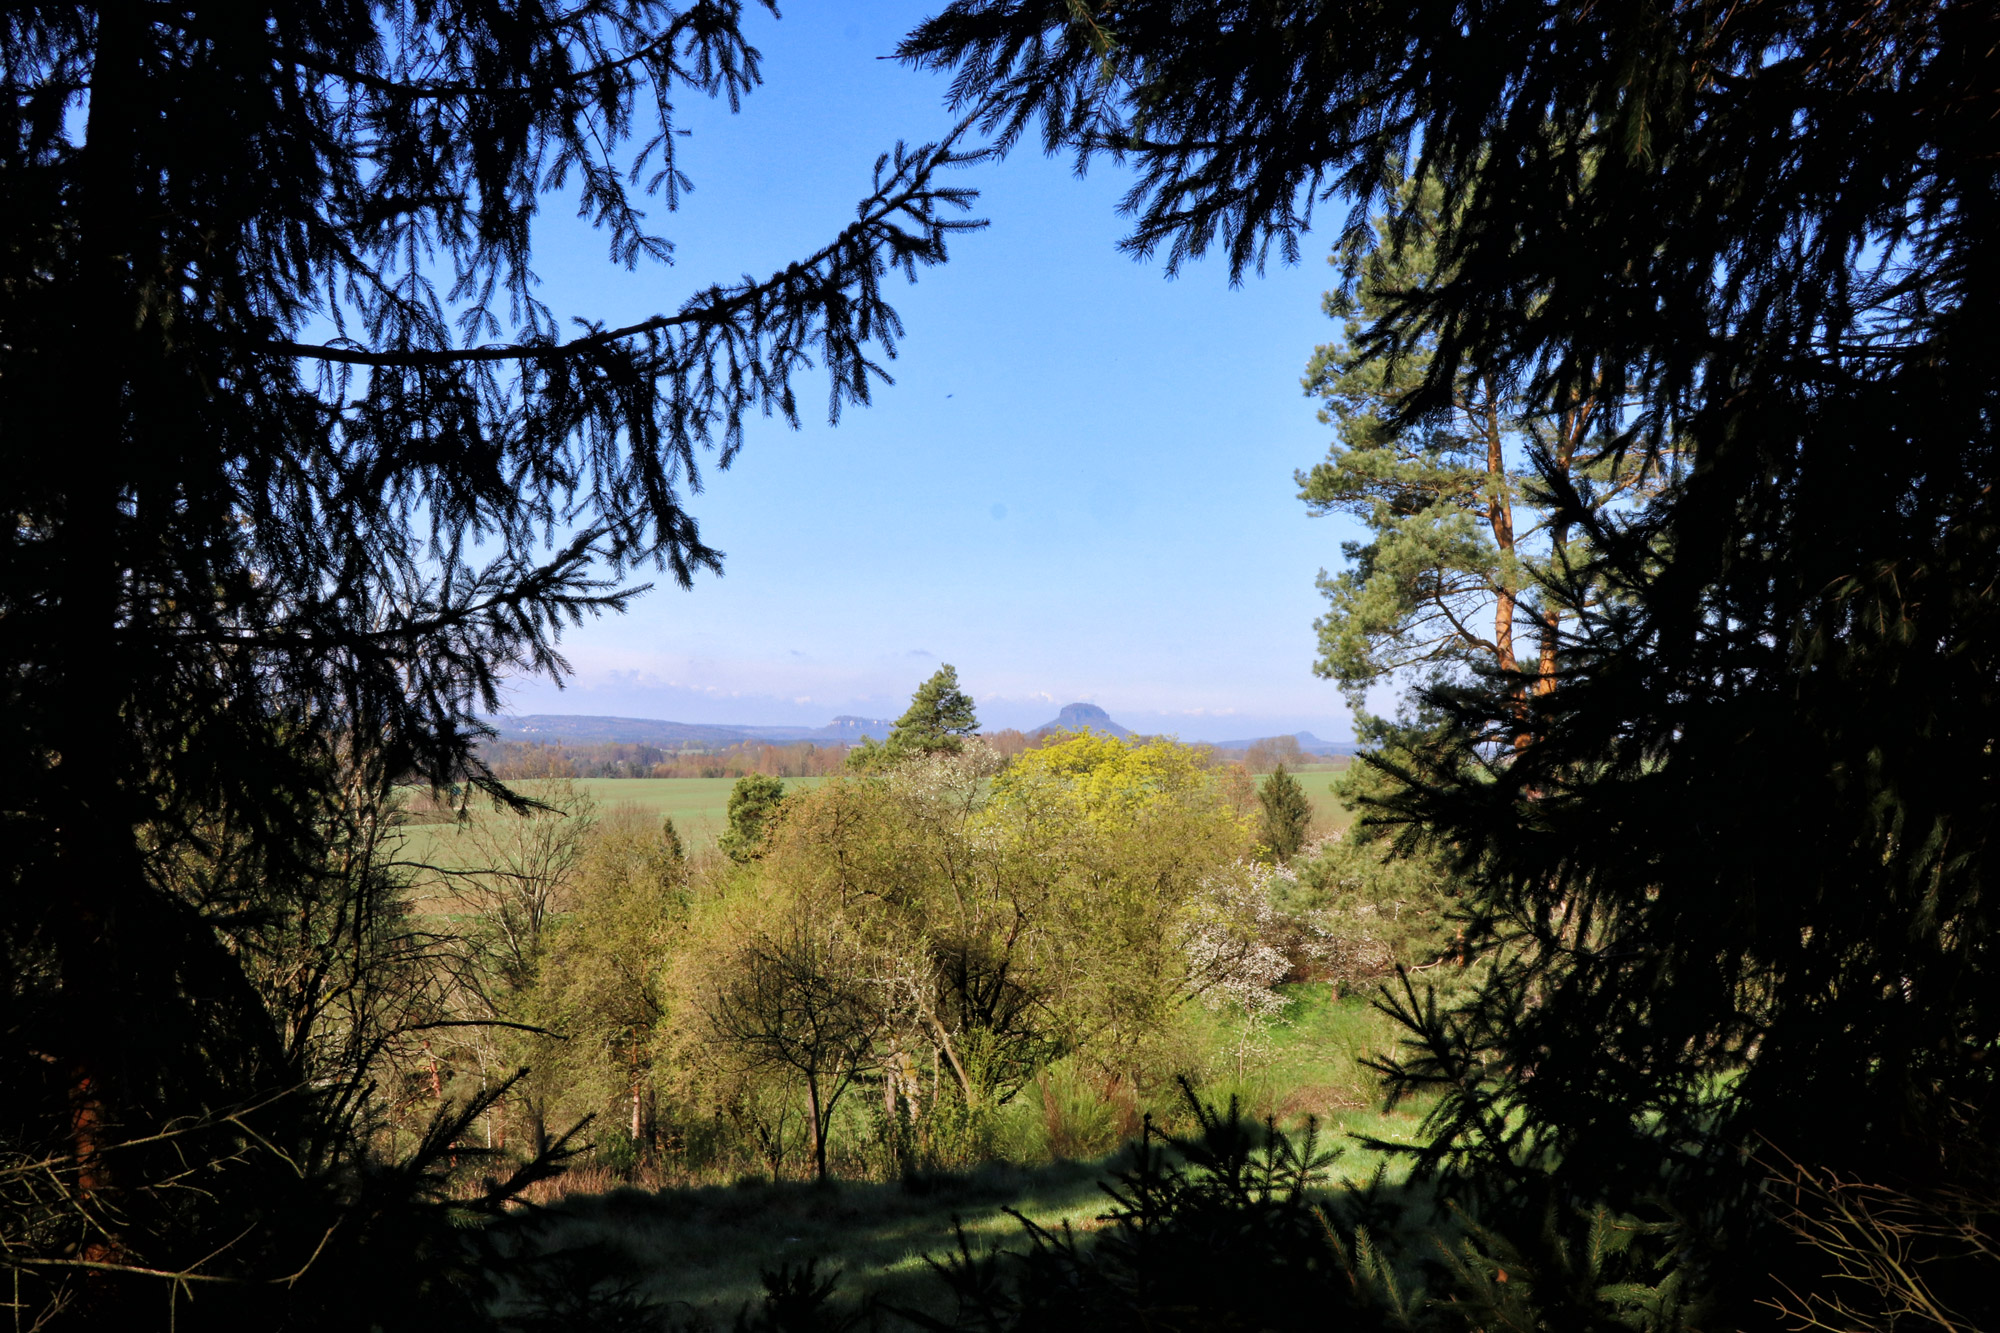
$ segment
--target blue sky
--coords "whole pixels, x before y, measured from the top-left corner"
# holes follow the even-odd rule
[[[568,631],[563,648],[576,671],[566,687],[516,681],[508,709],[721,722],[818,724],[839,713],[894,716],[940,660],[955,664],[987,727],[1038,725],[1068,701],[1096,702],[1129,726],[1211,740],[1305,729],[1331,739],[1352,735],[1335,689],[1311,676],[1317,569],[1338,564],[1346,520],[1307,518],[1290,474],[1322,457],[1330,434],[1298,387],[1307,356],[1334,331],[1319,309],[1331,228],[1309,238],[1306,262],[1229,287],[1222,263],[1193,264],[1177,279],[1119,253],[1121,173],[1096,170],[1085,180],[1031,148],[963,174],[991,227],[957,239],[950,262],[894,293],[907,333],[875,404],[825,425],[823,379],[800,381],[804,429],[755,422],[739,459],[690,500],[706,540],[726,552],[725,573],[684,592],[666,582],[619,616]],[[723,104],[681,100],[682,164],[697,188],[654,224],[677,245],[676,266],[627,273],[606,263],[602,238],[563,216],[551,216],[536,238],[544,296],[560,311],[622,322],[672,308],[705,282],[768,271],[821,245],[853,215],[876,155],[901,138],[917,144],[948,129],[943,81],[883,59],[926,4],[798,4],[752,22],[767,81],[733,117]]]

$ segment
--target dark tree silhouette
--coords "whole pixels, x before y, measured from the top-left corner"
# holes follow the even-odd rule
[[[1991,850],[2000,821],[1999,362],[1991,312],[2000,305],[2000,9],[1968,0],[1809,0],[1785,5],[1297,4],[959,0],[906,40],[906,58],[951,69],[1005,141],[1039,127],[1045,147],[1133,167],[1131,250],[1180,263],[1219,250],[1235,276],[1297,246],[1316,209],[1343,203],[1351,240],[1383,209],[1392,239],[1416,221],[1400,172],[1439,193],[1435,279],[1395,294],[1357,344],[1362,353],[1429,355],[1391,424],[1419,426],[1443,416],[1461,367],[1553,404],[1582,389],[1623,405],[1613,456],[1688,449],[1691,476],[1630,521],[1595,513],[1591,489],[1542,459],[1553,511],[1592,551],[1586,565],[1549,575],[1570,606],[1552,689],[1518,704],[1519,674],[1428,695],[1444,722],[1394,770],[1374,819],[1451,850],[1471,878],[1470,944],[1500,960],[1483,990],[1441,1013],[1413,994],[1402,1007],[1420,1047],[1392,1071],[1407,1085],[1439,1088],[1431,1163],[1620,1202],[1667,1197],[1721,1270],[1753,1286],[1769,1272],[1746,1154],[1763,1136],[1800,1162],[1921,1192],[1968,1168],[1957,1145],[1995,1143],[2000,1034]]]
[[[673,99],[690,94],[739,100],[759,82],[742,3],[593,0],[573,4],[185,5],[106,1],[8,6],[0,22],[7,128],[0,155],[0,396],[9,520],[0,536],[0,867],[6,894],[5,1131],[30,1161],[52,1153],[91,1220],[85,1235],[33,1253],[80,1273],[172,1267],[181,1260],[136,1202],[157,1180],[119,1143],[302,1083],[244,974],[236,926],[260,913],[259,892],[311,870],[328,773],[345,765],[378,791],[403,775],[494,788],[471,749],[502,672],[562,673],[555,637],[563,623],[626,605],[625,573],[651,564],[683,583],[719,562],[685,507],[705,451],[726,467],[755,414],[797,422],[799,375],[824,372],[829,416],[868,400],[901,331],[883,281],[940,262],[971,195],[938,179],[962,158],[949,142],[884,153],[851,223],[797,264],[694,290],[679,307],[619,328],[552,309],[535,295],[530,228],[545,198],[580,208],[622,269],[671,258],[640,205],[680,197]],[[221,821],[260,869],[232,903],[191,901],[166,870]],[[290,1272],[249,1241],[210,1263],[210,1272]]]
[[[715,1037],[735,1047],[748,1066],[798,1079],[807,1095],[811,1156],[817,1180],[828,1180],[828,1135],[839,1100],[873,1064],[875,1040],[882,1026],[882,1007],[852,941],[807,921],[795,921],[775,934],[761,935],[746,944],[738,957],[733,984],[714,997],[707,1013]]]

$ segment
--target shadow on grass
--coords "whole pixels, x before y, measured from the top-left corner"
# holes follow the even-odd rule
[[[763,1296],[762,1270],[817,1261],[820,1273],[840,1270],[840,1292],[851,1299],[865,1292],[892,1303],[926,1310],[949,1299],[925,1262],[925,1254],[943,1256],[954,1248],[953,1224],[961,1224],[975,1250],[1018,1243],[1023,1229],[1008,1209],[1050,1228],[1066,1221],[1081,1235],[1093,1233],[1108,1202],[1100,1187],[1112,1158],[1028,1166],[994,1162],[963,1173],[930,1173],[895,1182],[756,1182],[654,1191],[623,1188],[599,1195],[572,1195],[516,1224],[521,1245],[541,1254],[601,1247],[629,1264],[636,1296],[682,1315],[705,1314],[725,1327],[738,1309]]]

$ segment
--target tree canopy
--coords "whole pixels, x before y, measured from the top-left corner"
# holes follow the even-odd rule
[[[1384,740],[1391,725],[1368,714],[1367,691],[1383,679],[1463,680],[1480,671],[1508,676],[1523,697],[1555,686],[1565,623],[1575,612],[1566,578],[1590,563],[1589,534],[1615,513],[1631,514],[1674,478],[1682,459],[1670,440],[1657,460],[1621,448],[1619,406],[1578,385],[1539,402],[1496,372],[1463,365],[1451,373],[1450,409],[1415,420],[1405,419],[1404,400],[1431,378],[1431,339],[1392,352],[1368,345],[1368,333],[1407,292],[1436,284],[1441,186],[1429,181],[1400,183],[1396,197],[1403,227],[1392,229],[1385,214],[1344,239],[1329,259],[1343,280],[1322,302],[1327,315],[1342,321],[1342,340],[1315,348],[1303,384],[1338,434],[1325,460],[1294,476],[1312,514],[1346,513],[1362,521],[1367,539],[1343,544],[1348,567],[1318,579],[1329,608],[1314,624],[1320,641],[1314,672],[1341,685],[1363,735]],[[1595,521],[1583,530],[1554,500],[1544,468],[1576,497],[1586,488]]]
[[[907,709],[895,724],[886,742],[878,747],[870,737],[864,736],[860,745],[848,755],[848,768],[861,772],[874,771],[909,758],[931,755],[962,753],[967,739],[976,735],[979,727],[973,700],[959,688],[955,667],[947,662],[917,688]]]

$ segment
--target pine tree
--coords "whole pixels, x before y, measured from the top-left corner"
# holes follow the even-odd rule
[[[1413,424],[1403,420],[1403,404],[1432,374],[1433,338],[1393,355],[1368,347],[1367,331],[1391,314],[1403,294],[1437,284],[1441,186],[1404,180],[1395,194],[1404,229],[1395,233],[1384,215],[1344,238],[1331,257],[1343,281],[1323,298],[1326,314],[1342,322],[1343,340],[1314,350],[1303,386],[1323,403],[1318,417],[1338,432],[1326,460],[1294,476],[1312,514],[1346,513],[1362,521],[1368,538],[1342,546],[1349,567],[1317,581],[1330,607],[1315,623],[1320,649],[1313,671],[1341,686],[1363,736],[1386,744],[1396,728],[1368,712],[1367,692],[1384,678],[1414,673],[1420,682],[1466,679],[1479,670],[1503,675],[1524,696],[1554,688],[1564,628],[1576,611],[1561,575],[1591,562],[1588,532],[1620,511],[1630,513],[1673,481],[1680,459],[1670,448],[1661,459],[1623,455],[1618,448],[1617,407],[1579,391],[1541,407],[1494,371],[1454,370],[1450,410]],[[1583,529],[1556,502],[1545,472],[1570,487],[1590,486],[1594,522]]]
[[[959,688],[955,667],[946,663],[917,689],[909,706],[897,722],[887,742],[890,758],[914,754],[959,753],[967,738],[977,733],[978,725],[973,700]]]

